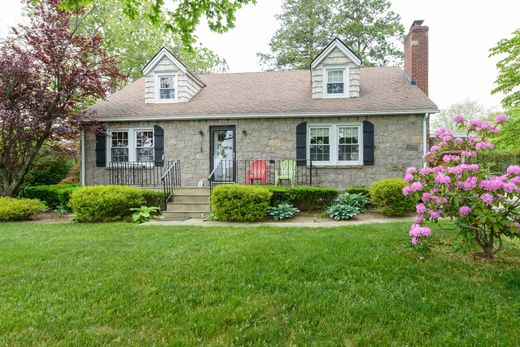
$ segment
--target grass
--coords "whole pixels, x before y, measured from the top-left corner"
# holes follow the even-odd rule
[[[333,229],[155,227],[141,227],[125,223],[95,225],[10,223],[0,225],[0,345],[96,346],[197,345],[213,346],[238,345],[402,346],[516,345],[520,339],[520,247],[510,242],[500,261],[485,263],[453,254],[446,244],[454,235],[437,236],[433,250],[422,258],[409,246],[406,223],[363,225]]]

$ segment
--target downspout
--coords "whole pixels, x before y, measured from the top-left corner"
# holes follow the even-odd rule
[[[85,186],[85,137],[84,130],[81,130],[80,133],[80,182],[81,186]]]
[[[424,116],[423,121],[423,158],[428,150],[429,145],[428,141],[429,115],[427,112]],[[424,160],[423,166],[426,167],[426,163]]]

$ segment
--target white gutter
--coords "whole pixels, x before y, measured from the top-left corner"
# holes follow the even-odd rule
[[[347,116],[366,116],[389,115],[429,114],[440,112],[436,109],[415,109],[417,110],[383,111],[367,111],[361,112],[357,111],[349,112],[322,112],[324,113],[308,112],[280,113],[250,114],[216,114],[214,115],[208,114],[177,116],[172,115],[138,116],[125,116],[105,117],[98,119],[101,121],[119,122],[130,121],[148,121],[171,120],[196,120],[229,119],[265,119],[288,118],[297,118],[302,117],[317,118],[324,117]]]
[[[80,182],[81,186],[85,186],[85,137],[84,130],[81,130],[80,133]]]
[[[428,131],[429,119],[429,115],[427,112],[424,116],[423,123],[423,158],[429,148],[428,139]],[[426,162],[423,163],[424,167],[426,167]]]

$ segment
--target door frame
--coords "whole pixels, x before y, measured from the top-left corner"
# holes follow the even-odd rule
[[[210,164],[209,173],[210,175],[214,168],[213,154],[214,156],[214,144],[213,139],[214,135],[214,131],[224,130],[228,131],[229,130],[233,130],[233,160],[237,159],[236,158],[236,125],[221,125],[217,126],[209,126],[209,139],[210,143],[209,160]],[[235,160],[233,163],[233,182],[236,182],[237,166]]]

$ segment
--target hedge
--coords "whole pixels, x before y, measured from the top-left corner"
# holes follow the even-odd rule
[[[272,194],[268,189],[252,186],[237,185],[233,184],[229,185],[218,185],[213,191],[211,197],[212,216],[217,220],[223,221],[246,222],[252,222],[257,221],[265,217],[269,208],[269,204]]]
[[[293,187],[266,187],[272,194],[270,202],[270,206],[276,206],[282,203],[290,203],[302,211],[313,211],[322,210],[332,204],[340,192],[339,190],[331,188],[325,188],[309,186],[295,186]]]
[[[380,207],[384,215],[391,216],[404,216],[414,212],[416,202],[410,197],[405,197],[402,192],[403,187],[408,184],[401,178],[393,178],[391,179],[382,179],[375,182],[371,185],[370,192],[371,201]]]
[[[24,198],[20,199],[16,198],[0,197],[0,221],[16,221],[29,219],[32,216],[43,212],[46,210],[46,206],[41,201],[34,199],[28,199]]]
[[[75,184],[55,184],[57,185],[52,185],[30,186],[25,188],[23,193],[24,197],[34,199],[38,199],[45,203],[45,205],[51,209],[56,210],[70,211],[69,201],[72,193],[80,187],[79,185]]]
[[[129,219],[132,213],[129,209],[141,207],[146,204],[145,193],[142,189],[125,186],[90,186],[79,188],[73,192],[70,201],[70,205],[74,214],[74,218],[79,222],[102,222]]]
[[[520,165],[520,151],[495,151],[489,152],[487,153],[479,153],[477,161],[480,166],[489,168],[492,173],[500,175],[504,173],[508,166],[515,165]]]
[[[352,194],[361,194],[365,196],[370,197],[370,190],[369,188],[359,187],[351,187],[345,189],[345,192]]]

